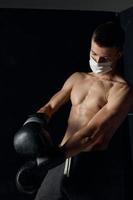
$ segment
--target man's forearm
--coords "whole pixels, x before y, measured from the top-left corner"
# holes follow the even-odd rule
[[[54,112],[54,110],[52,110],[52,108],[48,102],[47,104],[46,104],[37,111],[39,113],[43,113],[49,118],[51,118]]]

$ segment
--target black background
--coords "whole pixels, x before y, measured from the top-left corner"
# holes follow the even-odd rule
[[[27,117],[27,115],[33,113],[49,100],[50,97],[61,88],[64,82],[69,75],[76,71],[89,71],[89,56],[90,40],[92,32],[97,25],[108,20],[116,19],[116,13],[112,12],[92,11],[48,10],[14,9],[0,9],[0,94],[1,92],[0,99],[0,132],[1,136],[0,143],[0,199],[10,199],[11,197],[15,199],[32,199],[33,197],[26,196],[18,193],[15,185],[15,175],[19,167],[23,164],[24,160],[15,151],[13,147],[13,138],[15,133],[21,126]],[[69,112],[70,104],[68,103],[54,116],[51,122],[51,133],[57,142],[60,140],[65,130],[67,117]],[[120,15],[122,24],[125,28],[125,20],[129,20],[126,12]],[[128,53],[125,53],[125,62],[127,62],[126,58],[128,58]],[[125,73],[128,80],[128,73]],[[128,46],[128,40],[126,44]]]

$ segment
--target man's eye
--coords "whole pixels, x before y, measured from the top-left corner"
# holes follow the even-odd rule
[[[105,61],[110,62],[110,58],[109,57],[105,57]]]
[[[97,54],[91,51],[92,56],[93,55],[95,55]]]

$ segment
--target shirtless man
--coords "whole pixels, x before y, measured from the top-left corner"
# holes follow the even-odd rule
[[[71,109],[68,121],[68,126],[65,134],[60,146],[63,146],[65,148],[67,157],[72,157],[77,155],[82,152],[88,152],[96,150],[99,151],[107,149],[110,141],[112,137],[115,133],[126,117],[132,105],[133,101],[133,94],[131,89],[127,83],[120,74],[117,69],[117,65],[122,55],[123,37],[121,29],[114,24],[110,22],[101,25],[95,30],[92,36],[90,54],[90,58],[89,62],[92,73],[77,72],[71,75],[66,81],[63,86],[61,90],[54,95],[47,104],[40,108],[38,112],[45,113],[51,118],[56,111],[64,104],[70,99],[71,101]]]
[[[97,36],[94,32],[91,43],[90,58],[90,66],[94,71],[90,73],[77,72],[71,75],[65,83],[61,90],[54,95],[46,105],[41,108],[38,112],[42,112],[47,114],[51,118],[54,113],[65,103],[71,98],[72,105],[68,121],[68,126],[64,137],[62,143],[61,141],[61,146],[65,146],[67,155],[67,157],[78,155],[77,154],[82,151],[88,151],[92,150],[96,148],[100,150],[106,148],[111,138],[116,131],[116,130],[123,121],[127,115],[130,109],[131,105],[133,101],[133,95],[128,85],[125,80],[121,77],[117,71],[117,63],[120,58],[122,54],[119,47],[114,45],[113,43],[111,47],[107,47],[101,44],[96,41]],[[106,26],[111,28],[112,24],[107,24]]]

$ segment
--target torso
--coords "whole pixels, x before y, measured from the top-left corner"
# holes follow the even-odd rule
[[[78,77],[73,86],[71,93],[71,101],[72,105],[68,121],[68,125],[65,136],[62,142],[62,144],[66,142],[69,137],[81,128],[86,125],[97,112],[107,103],[108,99],[108,94],[111,88],[118,84],[122,85],[127,83],[120,77],[116,76],[112,79],[99,78],[91,73],[90,74],[84,73],[80,73],[79,72]]]

